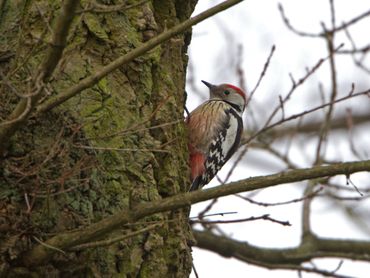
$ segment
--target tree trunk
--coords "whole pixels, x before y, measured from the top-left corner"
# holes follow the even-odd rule
[[[183,122],[185,76],[187,61],[186,52],[191,36],[190,32],[174,38],[102,79],[93,87],[40,117],[33,118],[11,138],[5,156],[0,159],[0,277],[11,277],[136,277],[187,277],[191,270],[191,255],[187,242],[189,238],[187,212],[179,211],[154,215],[105,235],[96,242],[147,229],[125,239],[108,244],[97,244],[93,247],[80,246],[79,250],[61,250],[42,265],[27,265],[27,252],[54,235],[71,230],[81,229],[122,209],[134,208],[137,204],[163,198],[185,190],[189,187],[185,128]],[[145,1],[122,1],[128,5],[107,13],[106,7],[121,4],[121,1],[101,1],[109,6],[91,6],[89,1],[81,1],[69,32],[67,47],[46,88],[48,94],[57,95],[82,79],[166,29],[188,18],[193,10],[196,1],[157,0]],[[1,119],[7,118],[21,97],[31,92],[30,84],[44,56],[62,1],[2,0],[0,4],[0,72],[3,81],[0,85]]]

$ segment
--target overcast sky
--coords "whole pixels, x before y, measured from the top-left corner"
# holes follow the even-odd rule
[[[247,91],[254,87],[273,44],[277,47],[266,75],[251,104],[257,117],[263,119],[279,101],[278,96],[286,94],[291,86],[290,73],[297,79],[304,75],[307,67],[311,68],[319,59],[328,56],[325,41],[317,38],[301,38],[289,31],[283,23],[278,8],[278,1],[270,0],[253,0],[244,2],[196,26],[193,30],[193,37],[189,51],[190,61],[192,66],[191,77],[197,88],[187,85],[188,98],[187,107],[191,111],[209,96],[207,89],[201,82],[202,79],[215,84],[230,83],[240,86],[238,77],[235,71],[235,65],[239,62],[237,54],[239,45],[243,48],[243,58],[241,62]],[[259,246],[272,247],[283,247],[296,246],[300,240],[301,202],[293,205],[266,208],[250,205],[236,197],[226,197],[219,200],[211,213],[232,211],[238,213],[222,219],[233,219],[261,215],[269,212],[274,218],[292,223],[292,227],[284,227],[273,223],[260,221],[222,226],[223,230],[234,238]],[[200,277],[298,277],[295,271],[269,270],[245,264],[233,259],[226,259],[212,253],[193,248],[194,263]],[[367,232],[356,227],[345,219],[335,204],[315,201],[313,208],[314,216],[312,220],[313,230],[321,236],[343,238],[370,239],[367,226]],[[322,32],[322,22],[329,27],[330,23],[329,1],[319,0],[282,0],[281,3],[292,24],[300,30],[315,33]],[[321,81],[324,92],[329,93],[330,85],[329,67],[325,63],[286,106],[286,113],[297,113],[320,103],[318,85]],[[284,170],[284,166],[280,162],[255,151],[248,151],[243,165],[237,168],[231,180],[237,180],[253,176],[274,173]],[[355,67],[349,57],[338,57],[337,61],[340,95],[348,94],[354,81],[358,90],[370,87],[369,75]],[[304,189],[301,184],[293,184],[278,186],[258,193],[255,199],[265,202],[279,202],[301,197]],[[347,21],[370,9],[370,0],[337,0],[335,3],[337,23]],[[332,140],[328,148],[329,157],[342,161],[355,160],[350,154],[347,137],[343,136]],[[370,17],[350,28],[351,34],[359,47],[369,44]],[[367,277],[365,273],[370,273],[370,264],[345,261],[339,273],[357,277]],[[334,271],[340,260],[336,259],[314,260],[319,267]],[[355,104],[356,112],[366,111],[369,107],[369,102],[355,102],[351,101],[338,107],[336,113],[348,107],[348,103]],[[222,1],[217,1],[199,0],[194,15]],[[296,163],[301,167],[310,166],[309,155],[303,156],[298,146]],[[368,145],[369,132],[359,130],[358,135],[358,147]],[[335,46],[345,42],[344,48],[349,50],[350,44],[343,32],[336,37]],[[365,184],[369,177],[365,175],[359,174],[351,176],[357,185]],[[191,215],[194,216],[205,207],[207,202],[193,206]],[[359,211],[370,210],[370,204],[365,202],[358,206]],[[232,163],[228,163],[220,174],[221,178],[226,175]],[[315,146],[307,144],[305,147],[308,154]],[[303,273],[303,277],[320,277],[319,275]],[[219,185],[215,178],[208,187]],[[337,182],[345,185],[345,179],[339,177]],[[340,153],[336,150],[339,146],[343,146]]]

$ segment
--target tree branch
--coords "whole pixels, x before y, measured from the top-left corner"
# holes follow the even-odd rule
[[[277,121],[275,123],[268,125],[268,122],[259,130],[248,137],[243,136],[242,140],[241,141],[241,145],[243,145],[247,144],[257,137],[261,134],[271,130],[277,126],[278,126],[286,122],[294,120],[301,118],[306,115],[310,114],[314,112],[322,109],[328,106],[330,106],[336,103],[342,102],[351,98],[361,96],[368,96],[370,92],[370,89],[361,92],[355,93],[353,93],[354,89],[353,85],[352,88],[348,95],[344,96],[345,97],[338,98],[333,101],[328,102],[310,109],[290,116]]]
[[[237,219],[231,220],[202,220],[204,219],[189,220],[190,224],[205,224],[209,225],[222,224],[229,224],[245,222],[260,220],[265,220],[269,221],[285,226],[291,226],[290,222],[288,221],[283,221],[272,218],[269,214],[263,214],[265,215],[257,216],[258,217],[253,216],[246,218]]]
[[[123,241],[124,240],[144,233],[155,229],[164,224],[162,223],[155,223],[137,231],[136,231],[113,238],[111,238],[95,242],[91,242],[75,246],[71,248],[71,250],[76,251],[78,251],[90,248],[94,248],[98,247],[107,246],[119,241]]]
[[[9,121],[3,124],[0,130],[0,154],[5,150],[6,144],[10,138],[26,121],[33,110],[36,109],[36,115],[50,110],[97,83],[102,78],[123,65],[128,63],[176,35],[181,33],[200,22],[210,17],[239,3],[244,0],[228,0],[200,14],[185,21],[166,31],[138,47],[104,67],[99,71],[80,81],[80,82],[54,97],[35,107],[42,94],[43,88],[43,84],[53,71],[59,60],[65,45],[69,27],[73,18],[76,5],[79,1],[67,0],[64,4],[55,29],[52,42],[47,55],[35,80],[38,87],[39,92],[32,98],[31,105],[29,105],[30,100],[22,99],[9,117]]]
[[[184,207],[207,200],[242,192],[265,188],[276,185],[295,182],[323,177],[338,175],[342,174],[347,176],[355,172],[370,171],[370,160],[365,161],[351,162],[334,164],[327,166],[319,166],[311,168],[292,170],[271,175],[249,178],[238,182],[234,182],[227,185],[200,191],[184,193],[153,202],[138,205],[130,210],[126,209],[78,231],[61,234],[55,236],[45,241],[45,243],[59,249],[66,250],[74,246],[88,242],[107,234],[127,223],[132,223],[146,216],[161,212],[178,209]],[[49,259],[55,250],[49,249],[42,245],[37,245],[30,251],[24,255],[23,262],[28,266],[33,266],[38,265]]]
[[[280,127],[272,130],[268,132],[270,137],[274,138],[280,138],[290,136],[294,134],[298,134],[309,133],[317,132],[318,127],[322,124],[322,119],[318,120],[313,120],[306,123],[301,124],[298,126],[292,126]],[[333,130],[349,129],[348,121],[349,119],[348,115],[341,115],[332,119],[330,129]],[[356,125],[365,124],[370,122],[370,114],[363,113],[365,114],[352,115],[350,119],[353,126]]]
[[[57,19],[55,28],[54,28],[51,41],[48,48],[47,53],[43,61],[40,65],[37,71],[33,81],[34,92],[29,97],[23,98],[20,100],[6,122],[0,123],[0,154],[4,151],[11,137],[26,121],[39,100],[43,94],[44,88],[44,84],[52,74],[58,63],[62,55],[64,49],[66,45],[68,32],[74,17],[74,12],[79,1],[71,0],[65,0],[61,9],[61,11]]]
[[[197,15],[179,24],[155,37],[123,56],[110,63],[97,72],[82,80],[78,83],[65,91],[50,99],[38,107],[35,114],[39,114],[48,111],[52,109],[97,83],[102,78],[123,65],[130,62],[171,38],[183,32],[193,26],[216,14],[229,8],[239,3],[244,0],[230,0],[224,2]]]
[[[242,242],[207,232],[193,230],[194,235],[197,247],[211,251],[225,257],[233,257],[242,261],[274,269],[282,269],[280,268],[316,272],[321,273],[312,269],[301,269],[301,264],[315,258],[330,257],[345,258],[366,261],[370,261],[370,243],[367,241],[322,239],[314,236],[309,238],[303,242],[298,247],[292,248],[268,248],[256,247],[245,242]],[[331,273],[332,277],[345,277],[343,276],[336,276]]]

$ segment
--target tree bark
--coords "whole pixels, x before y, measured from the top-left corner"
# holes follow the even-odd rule
[[[59,251],[42,266],[24,265],[26,252],[58,233],[81,229],[118,211],[134,208],[138,204],[156,200],[182,192],[189,186],[185,129],[183,125],[184,90],[187,59],[186,52],[191,36],[190,32],[172,39],[99,81],[96,86],[40,117],[32,119],[10,139],[5,156],[0,159],[0,276],[17,277],[96,277],[187,277],[191,270],[191,254],[187,242],[190,237],[186,210],[157,214],[96,239],[96,243],[106,243]],[[69,32],[67,45],[61,59],[45,87],[47,94],[55,95],[161,32],[190,17],[196,1],[129,1],[126,7],[119,0],[107,6],[91,6],[89,1],[80,1]],[[0,85],[0,115],[3,120],[14,108],[21,95],[32,93],[30,85],[45,54],[61,5],[60,1],[16,1],[2,0],[0,4],[0,73],[3,81]],[[114,242],[106,241],[128,234],[125,239]],[[109,11],[112,7],[118,10]]]

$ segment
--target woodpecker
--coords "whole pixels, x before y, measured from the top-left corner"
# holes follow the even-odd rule
[[[214,85],[202,80],[202,81],[209,89],[210,95],[209,100],[205,102],[192,111],[186,119],[186,123],[188,128],[189,140],[188,146],[190,157],[191,178],[192,184],[189,191],[198,190],[210,182],[217,173],[236,151],[239,146],[243,129],[242,115],[246,104],[246,94],[239,88],[229,84]]]

